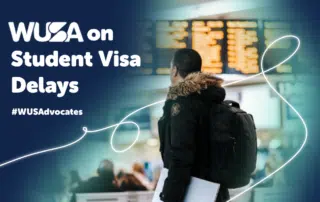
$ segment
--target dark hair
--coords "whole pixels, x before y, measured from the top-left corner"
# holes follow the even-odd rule
[[[172,63],[173,63],[173,66],[176,66],[177,70],[181,77],[185,78],[188,74],[201,71],[202,61],[201,57],[198,52],[192,49],[188,49],[186,48],[184,49],[180,49],[175,52]]]
[[[141,163],[135,163],[132,165],[132,169],[135,173],[136,172],[140,173],[144,175],[145,174],[144,167]]]
[[[97,170],[98,175],[101,176],[114,176],[114,166],[112,161],[106,159],[101,161],[99,166]]]

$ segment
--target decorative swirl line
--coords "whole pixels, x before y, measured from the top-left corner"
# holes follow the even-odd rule
[[[286,103],[297,115],[301,121],[304,127],[305,131],[305,138],[303,142],[300,147],[294,155],[281,166],[267,176],[238,194],[233,197],[229,200],[227,202],[231,201],[239,197],[252,189],[272,176],[279,171],[289,164],[301,151],[304,147],[307,141],[308,135],[308,130],[307,125],[305,121],[299,112],[279,93],[271,83],[265,74],[268,71],[270,71],[275,68],[286,62],[294,56],[299,49],[300,47],[300,42],[299,38],[293,35],[288,35],[280,37],[271,43],[269,45],[266,49],[262,55],[260,64],[261,66],[262,74],[270,88],[282,99],[282,101]],[[283,39],[289,39],[287,38],[295,39],[297,42],[297,46],[295,50],[284,60],[278,64],[272,67],[266,71],[264,71],[263,64],[264,58],[268,50],[276,43],[282,40]]]
[[[306,122],[297,110],[279,93],[271,83],[265,74],[283,64],[292,58],[300,48],[300,40],[297,36],[291,35],[286,35],[281,37],[270,43],[263,53],[261,59],[260,63],[261,69],[261,73],[256,74],[236,81],[228,83],[222,86],[225,87],[239,83],[256,77],[262,75],[265,79],[270,88],[295,112],[301,121],[304,127],[305,131],[305,138],[301,146],[297,151],[290,159],[277,169],[267,176],[245,190],[228,200],[228,202],[234,200],[258,185],[269,178],[289,164],[301,151],[305,145],[307,141],[308,135],[308,130]],[[92,133],[96,133],[107,130],[113,128],[112,134],[110,140],[110,144],[113,151],[119,153],[123,153],[131,149],[138,140],[140,135],[140,128],[138,124],[132,121],[126,121],[129,117],[138,112],[142,110],[158,104],[164,103],[166,100],[161,100],[140,108],[130,113],[122,119],[119,123],[107,126],[103,128],[95,130],[90,130],[89,131],[87,127],[83,127],[83,135],[74,141],[64,145],[44,150],[39,151],[22,156],[5,162],[0,164],[0,168],[21,160],[45,153],[51,152],[67,148],[79,142],[84,139],[86,135]],[[264,70],[263,63],[265,55],[272,46],[277,43],[284,39],[295,39],[297,42],[297,46],[295,50],[284,60],[276,65],[272,67],[267,70]],[[136,137],[132,144],[128,147],[124,149],[120,150],[114,147],[113,142],[114,136],[119,126],[123,125],[125,124],[133,124],[137,128],[137,132]]]

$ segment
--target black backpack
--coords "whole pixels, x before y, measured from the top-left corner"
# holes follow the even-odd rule
[[[257,150],[257,143],[256,130],[253,118],[253,116],[240,109],[240,105],[236,102],[232,101],[225,101],[221,104],[213,104],[210,113],[210,140],[209,144],[210,162],[210,177],[213,181],[218,183],[227,188],[238,188],[247,185],[250,181],[250,177],[256,166]]]

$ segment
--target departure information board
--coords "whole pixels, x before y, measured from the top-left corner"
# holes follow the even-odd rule
[[[188,21],[158,21],[156,24],[156,53],[157,61],[156,74],[169,74],[170,62],[172,57],[177,49],[186,48],[188,47],[187,43],[188,35],[189,37],[188,31],[189,25]]]
[[[192,49],[198,51],[202,58],[202,71],[206,72],[215,73],[223,73],[223,62],[222,55],[223,55],[222,51],[224,35],[224,21],[192,21]]]
[[[267,69],[277,64],[281,61],[282,61],[288,56],[288,52],[292,52],[295,47],[293,45],[291,40],[284,40],[272,46],[272,47],[270,52],[266,54],[264,62],[264,67]],[[290,25],[290,24],[285,22],[269,21],[264,21],[264,34],[263,32],[264,40],[264,48],[265,48],[273,41],[278,38],[282,36],[291,34]],[[277,69],[273,72],[280,73],[291,73],[292,71],[292,65],[288,62],[284,64],[283,64],[276,68]],[[293,61],[292,59],[291,62]]]
[[[191,48],[199,52],[202,58],[202,71],[217,74],[225,73],[230,74],[255,74],[260,72],[260,58],[263,51],[270,42],[281,36],[291,33],[289,23],[271,21],[245,20],[194,20],[190,21],[154,21],[155,32],[152,39],[155,41],[152,55],[153,67],[153,74],[168,74],[170,71],[170,62],[176,50],[182,48]],[[290,47],[294,47],[289,40],[284,43],[274,47],[272,51],[271,57],[266,57],[265,67],[270,67],[270,61],[275,58],[281,60],[283,56],[287,56],[290,51]],[[289,64],[285,64],[276,69],[273,73],[292,73],[292,68]]]
[[[153,35],[153,25],[152,21],[149,21],[145,22],[138,22],[137,27],[140,32],[137,39],[139,44],[140,44],[138,52],[142,59],[142,64],[143,68],[141,68],[142,72],[145,74],[152,74],[153,72],[154,56],[153,51],[154,53],[153,46],[154,48],[153,42],[154,44]]]
[[[258,62],[259,64],[258,43],[258,26],[256,21],[227,21],[227,64],[226,73],[237,73],[250,74],[254,74],[259,72],[259,67]]]

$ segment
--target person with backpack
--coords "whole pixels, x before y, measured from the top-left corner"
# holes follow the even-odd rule
[[[163,110],[163,114],[158,123],[160,143],[160,150],[164,165],[169,171],[159,198],[165,202],[183,202],[191,176],[214,182],[219,183],[220,187],[216,202],[228,201],[229,197],[228,188],[235,188],[244,186],[250,182],[250,174],[255,170],[256,154],[256,146],[257,146],[255,129],[252,116],[241,110],[236,102],[228,101],[224,101],[226,94],[225,90],[221,85],[223,81],[222,79],[206,73],[201,73],[202,60],[200,55],[195,50],[189,49],[180,49],[175,53],[171,63],[171,84]]]

